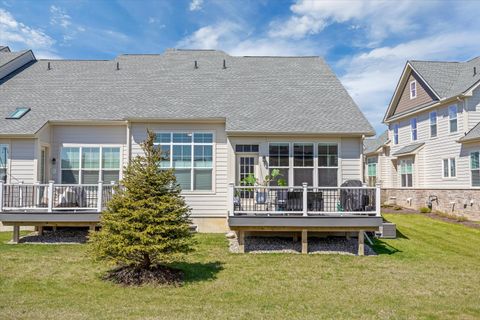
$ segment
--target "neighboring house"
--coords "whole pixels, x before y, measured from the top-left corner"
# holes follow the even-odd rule
[[[390,148],[389,165],[386,171],[392,173],[382,178],[382,187],[387,189],[383,194],[388,201],[395,201],[399,204],[414,207],[430,206],[441,211],[465,214],[475,219],[480,219],[480,167],[479,163],[480,139],[480,57],[464,62],[408,61],[404,69],[386,113],[384,121],[388,126],[388,141],[386,145]]]
[[[133,157],[141,153],[140,145],[149,129],[157,133],[157,143],[168,156],[160,165],[165,168],[173,168],[186,200],[192,210],[192,218],[200,231],[221,231],[240,225],[244,227],[261,224],[268,227],[270,222],[246,222],[239,215],[288,211],[308,214],[301,198],[298,207],[292,204],[303,191],[303,182],[308,184],[310,194],[304,198],[312,211],[335,212],[349,208],[340,208],[338,187],[346,180],[362,180],[362,137],[375,134],[372,127],[323,59],[316,57],[232,57],[221,51],[168,49],[164,54],[133,54],[121,55],[111,61],[37,60],[29,50],[23,53],[8,53],[1,59],[16,66],[0,83],[0,140],[7,186],[40,182],[46,189],[50,180],[57,184],[96,186],[100,180],[107,184],[121,180],[123,167]],[[254,199],[252,190],[239,190],[243,178],[252,173],[260,178],[278,168],[291,188],[283,195],[268,186],[268,193]],[[90,207],[89,190],[68,188],[38,192],[50,212],[62,207],[68,191],[81,207]],[[57,219],[55,223],[86,223],[66,209],[61,214],[41,215],[36,219]],[[23,215],[2,214],[0,220],[10,224],[28,219]],[[326,187],[335,188],[329,198],[317,191]],[[379,227],[376,215],[371,225],[363,223],[363,230]],[[103,201],[95,198],[93,208],[100,211]],[[23,201],[30,199],[26,194],[34,194],[36,189],[23,191]],[[290,219],[286,226],[295,227],[300,222]],[[315,210],[311,205],[313,197],[320,204]],[[345,226],[358,227],[351,219]],[[92,216],[93,222],[98,221],[98,214]],[[38,207],[35,202],[26,207]]]
[[[388,131],[386,131],[379,136],[374,138],[368,138],[364,140],[364,162],[365,166],[364,171],[364,180],[370,187],[376,186],[377,183],[382,186],[383,180],[387,178],[390,173],[388,170],[390,166],[389,159],[386,158],[390,156],[390,148],[388,144]]]

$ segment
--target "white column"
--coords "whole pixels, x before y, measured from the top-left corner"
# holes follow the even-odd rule
[[[377,183],[376,186],[375,206],[376,210],[376,215],[379,216],[381,215],[381,184],[379,183]]]
[[[308,192],[308,184],[306,183],[302,183],[303,189],[303,216],[308,216],[308,196],[307,198]]]
[[[2,181],[0,181],[0,212],[3,212],[4,202],[4,197],[3,199],[4,191],[4,187],[5,189],[4,182]]]
[[[102,210],[102,205],[103,187],[103,183],[101,180],[99,183],[98,181],[97,198],[97,212],[101,212]]]
[[[228,215],[231,216],[235,215],[234,214],[234,183],[230,183],[228,184],[227,201]]]
[[[52,212],[53,210],[54,185],[54,181],[50,180],[48,186],[48,212]]]
[[[38,180],[34,185],[34,186],[35,202],[33,205],[36,209],[39,206],[41,198],[40,200],[40,183]]]

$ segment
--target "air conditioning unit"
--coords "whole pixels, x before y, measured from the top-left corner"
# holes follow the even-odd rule
[[[380,227],[380,236],[381,238],[394,239],[396,238],[396,224],[388,222],[383,222],[383,223]]]

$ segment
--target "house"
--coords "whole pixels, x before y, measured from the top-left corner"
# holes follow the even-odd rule
[[[131,158],[141,153],[140,143],[146,138],[147,128],[157,133],[157,142],[168,157],[159,165],[164,168],[173,168],[186,200],[192,211],[193,222],[201,232],[222,232],[228,229],[243,231],[261,229],[290,231],[323,230],[377,230],[380,222],[375,189],[339,189],[344,180],[362,180],[362,138],[375,134],[372,127],[323,59],[316,57],[233,57],[221,51],[168,49],[164,54],[126,54],[107,61],[57,60],[37,60],[31,51],[16,54],[28,57],[20,59],[10,52],[1,60],[12,66],[0,82],[0,143],[3,149],[4,190],[0,221],[9,225],[95,225],[114,184],[122,178],[122,169]],[[259,180],[277,168],[288,186],[275,187],[276,180],[265,186],[244,186],[241,180],[253,173]]]
[[[384,131],[380,136],[372,138],[368,138],[364,140],[364,180],[369,186],[374,187],[378,183],[381,187],[384,177],[386,177],[391,173],[387,172],[389,165],[388,158],[390,150],[388,136],[388,131]]]
[[[385,156],[388,165],[385,171],[389,173],[382,177],[383,196],[385,201],[416,208],[428,206],[435,210],[467,216],[472,219],[480,219],[480,167],[479,163],[480,139],[480,57],[465,62],[407,61],[383,120],[388,127],[388,139],[383,148],[389,148],[390,154]]]

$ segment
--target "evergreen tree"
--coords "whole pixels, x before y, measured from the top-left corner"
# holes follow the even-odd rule
[[[154,145],[155,135],[152,131],[148,131],[147,139],[141,144],[145,155],[134,157],[125,170],[121,185],[108,203],[106,209],[101,215],[101,230],[90,235],[90,242],[94,256],[98,258],[111,261],[120,266],[144,269],[148,269],[175,260],[180,255],[191,251],[194,242],[190,229],[189,209],[180,193],[180,188],[176,181],[173,170],[166,170],[159,167],[162,156],[160,149]]]

